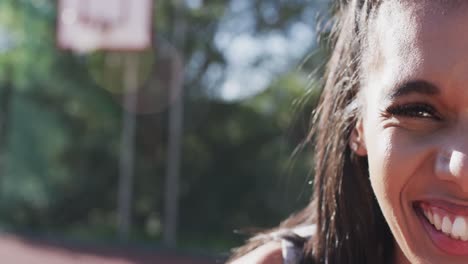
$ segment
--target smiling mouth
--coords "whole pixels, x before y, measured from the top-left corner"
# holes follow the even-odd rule
[[[420,207],[424,216],[429,223],[437,230],[454,239],[464,241],[468,241],[468,216],[462,215],[453,214],[441,208],[433,206],[429,204],[421,203]]]
[[[430,238],[437,248],[441,249],[443,252],[455,255],[468,255],[468,207],[455,205],[444,202],[418,202],[413,205],[417,215]]]

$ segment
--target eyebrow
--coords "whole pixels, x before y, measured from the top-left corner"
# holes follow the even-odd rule
[[[394,99],[405,96],[411,94],[417,93],[418,94],[429,95],[431,96],[440,94],[440,89],[435,85],[429,82],[422,80],[418,80],[414,81],[411,81],[404,83],[397,88],[390,92],[390,94],[386,97],[389,99]]]

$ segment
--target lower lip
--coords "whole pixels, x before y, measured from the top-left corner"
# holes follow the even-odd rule
[[[464,241],[453,239],[443,233],[435,228],[427,219],[423,214],[421,208],[416,209],[418,217],[422,223],[429,236],[433,242],[438,248],[447,253],[454,255],[464,255],[464,256],[468,255],[468,241]]]

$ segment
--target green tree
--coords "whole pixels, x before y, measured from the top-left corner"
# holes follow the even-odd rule
[[[176,50],[184,57],[185,114],[181,176],[180,211],[181,242],[186,245],[209,245],[223,250],[243,238],[232,231],[244,227],[265,227],[274,225],[282,218],[305,203],[309,193],[309,152],[291,158],[291,154],[307,133],[308,119],[318,93],[316,79],[308,73],[321,62],[324,52],[320,50],[307,60],[301,61],[316,45],[312,39],[296,51],[287,52],[279,59],[267,52],[259,52],[248,64],[251,69],[265,69],[269,77],[263,91],[243,101],[225,101],[219,88],[233,73],[232,52],[227,44],[238,35],[268,44],[270,39],[291,37],[300,27],[313,26],[315,11],[324,6],[326,2],[257,0],[201,1],[201,6],[189,6],[178,11],[187,22],[183,43],[174,43],[172,27],[178,18],[171,0],[155,1],[154,17],[155,47],[140,54],[141,83],[137,121],[133,235],[139,239],[160,240],[164,178],[166,168],[168,108],[172,104],[168,98],[166,46]],[[2,0],[0,4],[0,92],[2,128],[6,135],[1,158],[0,221],[6,227],[82,235],[89,235],[93,238],[115,236],[115,223],[119,150],[121,125],[122,70],[108,60],[119,60],[120,52],[102,52],[80,55],[57,49],[55,41],[56,1]]]

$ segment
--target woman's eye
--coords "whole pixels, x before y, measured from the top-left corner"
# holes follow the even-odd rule
[[[437,115],[437,111],[431,105],[425,104],[404,104],[406,105],[401,105],[391,106],[387,108],[386,112],[392,115],[397,116],[407,117],[424,118],[430,118],[438,120],[441,118]]]

